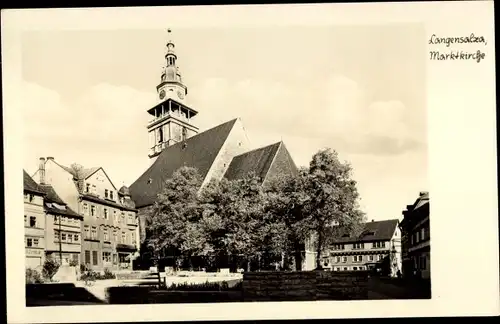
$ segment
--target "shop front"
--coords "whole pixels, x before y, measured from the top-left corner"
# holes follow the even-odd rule
[[[135,246],[127,244],[119,244],[116,246],[118,263],[118,268],[121,270],[132,270],[133,264],[133,260],[136,253],[137,249]]]
[[[43,266],[44,258],[44,253],[43,249],[39,248],[26,248],[26,263],[25,268],[37,269],[41,268]]]

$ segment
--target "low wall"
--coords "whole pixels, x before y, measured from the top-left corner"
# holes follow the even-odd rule
[[[26,284],[26,306],[38,306],[40,301],[49,303],[46,305],[51,305],[50,301],[63,301],[68,302],[72,301],[77,302],[88,302],[94,304],[103,304],[100,300],[90,293],[83,287],[77,287],[73,284],[69,283],[51,283],[47,284]]]
[[[368,272],[361,271],[351,272],[311,271],[304,271],[302,272],[252,272],[244,273],[243,278],[243,297],[245,301],[267,301],[289,300],[293,301],[300,300],[346,300],[367,299],[368,295]]]
[[[205,303],[228,302],[242,302],[241,292],[237,291],[175,291],[157,290],[146,287],[109,287],[106,293],[108,304],[133,304],[184,303]]]

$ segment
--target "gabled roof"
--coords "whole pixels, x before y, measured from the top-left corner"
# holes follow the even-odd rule
[[[428,204],[429,204],[429,193],[427,192],[422,192],[419,197],[416,201],[414,205],[413,210],[420,208]]]
[[[136,211],[138,210],[134,208],[111,200],[105,199],[103,199],[92,194],[81,194],[81,198],[85,200],[109,206],[109,207],[113,207],[124,210],[137,212]]]
[[[83,216],[77,213],[70,208],[58,195],[54,189],[51,185],[44,184],[39,186],[44,191],[46,195],[44,201],[44,205],[45,209],[48,213],[62,215],[71,216],[83,219]]]
[[[99,170],[102,167],[92,167],[90,168],[85,168],[81,170],[80,174],[80,178],[82,179],[86,179]],[[61,165],[60,165],[62,168],[71,174],[75,177],[77,177],[76,171],[72,169],[72,168]]]
[[[393,236],[399,221],[398,219],[390,219],[392,220],[374,221],[365,223],[365,225],[361,233],[358,237],[341,237],[333,243],[346,243],[378,241],[386,240],[390,240]]]
[[[106,177],[113,187],[115,190],[116,188],[111,180],[105,171],[102,167],[98,167],[84,168],[81,170],[79,175],[77,174],[75,170],[69,167],[64,166],[56,162],[59,166],[69,173],[73,175],[77,180],[85,180],[97,172],[97,171],[102,170]]]
[[[234,157],[231,162],[224,176],[228,180],[240,179],[243,178],[252,172],[262,180],[264,180],[280,147],[281,142],[279,142],[268,146],[256,149]]]
[[[152,205],[163,187],[165,180],[171,177],[174,172],[183,166],[193,167],[197,169],[201,177],[204,179],[222,147],[229,135],[237,119],[232,120],[189,138],[182,142],[177,143],[164,149],[154,162],[130,187],[130,193],[136,205],[136,208]]]
[[[23,177],[24,187],[24,191],[36,194],[43,195],[44,195],[44,191],[43,190],[31,177],[24,169],[23,172]]]

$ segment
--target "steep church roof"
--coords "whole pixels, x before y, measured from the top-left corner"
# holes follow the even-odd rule
[[[222,147],[229,135],[237,119],[227,122],[175,144],[165,148],[154,162],[130,187],[130,193],[138,208],[153,204],[158,194],[162,189],[164,181],[172,176],[174,172],[183,166],[193,167],[197,169],[201,177],[204,179]]]
[[[285,170],[281,169],[277,170],[277,172],[287,172],[296,173],[297,169],[291,158],[287,161],[286,161],[289,155],[283,143],[279,142],[260,148],[256,149],[234,157],[229,166],[224,176],[226,179],[231,180],[243,178],[253,171],[262,181],[265,181],[273,165],[283,162],[285,163]]]

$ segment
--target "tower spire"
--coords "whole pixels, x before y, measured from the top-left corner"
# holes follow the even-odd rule
[[[153,118],[147,125],[150,141],[150,152],[148,155],[152,161],[160,154],[162,150],[169,146],[182,141],[198,133],[198,128],[192,124],[192,119],[198,112],[187,105],[185,98],[187,95],[187,87],[183,82],[177,62],[178,58],[175,52],[175,46],[171,36],[172,32],[171,28],[167,28],[167,41],[164,56],[164,63],[161,70],[161,80],[157,86],[157,90],[159,102],[154,107],[149,109],[148,112]]]

